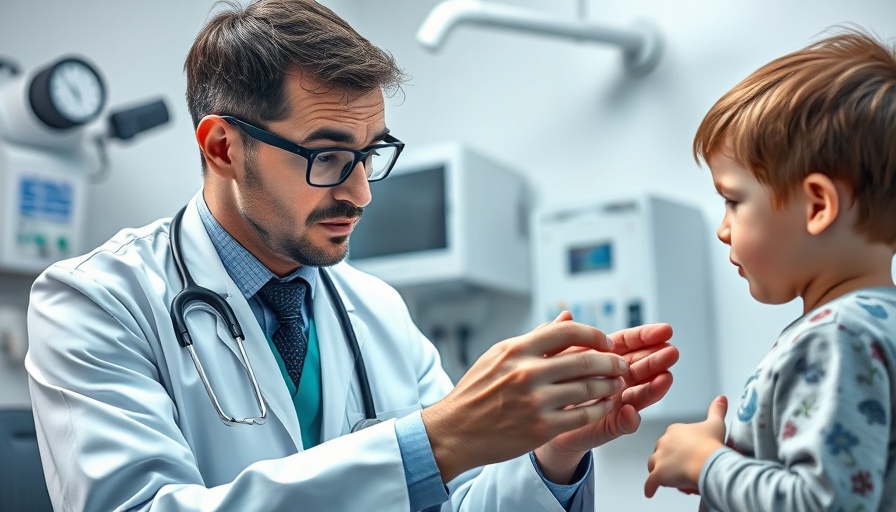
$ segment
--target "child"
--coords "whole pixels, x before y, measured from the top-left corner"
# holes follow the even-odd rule
[[[783,304],[799,296],[803,303],[803,316],[787,327],[748,380],[725,443],[726,397],[715,399],[704,423],[670,425],[649,459],[645,495],[651,498],[660,485],[700,494],[702,510],[741,511],[896,511],[896,322],[896,292],[890,269],[896,246],[896,58],[893,50],[861,30],[848,29],[766,64],[724,95],[703,119],[694,140],[694,155],[708,164],[717,190],[725,200],[726,212],[716,235],[730,248],[729,259],[748,283],[751,296],[762,303]]]

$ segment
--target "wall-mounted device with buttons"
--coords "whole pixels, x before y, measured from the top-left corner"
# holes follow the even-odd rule
[[[91,180],[106,173],[108,164],[105,152],[106,141],[113,139],[126,140],[145,130],[169,121],[167,108],[161,99],[135,107],[110,113],[105,126],[97,126],[106,106],[107,94],[105,82],[98,68],[83,56],[67,55],[29,73],[20,73],[8,60],[0,59],[0,86],[0,270],[36,274],[55,261],[78,254],[83,236],[84,218],[88,185]]]
[[[689,205],[650,195],[636,197],[539,208],[533,215],[534,303],[538,323],[553,320],[562,309],[571,311],[575,320],[596,326],[608,333],[645,323],[666,322],[673,326],[675,343],[682,356],[673,370],[677,380],[666,398],[642,412],[644,418],[687,418],[705,416],[705,404],[710,402],[716,392],[712,335],[712,312],[707,267],[706,230],[699,210]]]

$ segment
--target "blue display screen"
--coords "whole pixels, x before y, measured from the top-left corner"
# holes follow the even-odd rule
[[[613,264],[612,257],[612,245],[608,241],[600,244],[570,248],[568,252],[568,269],[570,274],[575,274],[585,272],[610,270]]]
[[[22,217],[42,219],[65,223],[70,222],[73,212],[74,192],[71,183],[47,180],[35,177],[23,177],[20,182],[19,192],[20,213]]]

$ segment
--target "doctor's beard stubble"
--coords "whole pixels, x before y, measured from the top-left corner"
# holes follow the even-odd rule
[[[325,267],[335,265],[346,257],[348,249],[348,236],[335,237],[330,239],[331,244],[341,245],[341,250],[335,255],[328,251],[317,247],[304,235],[294,238],[285,237],[279,240],[271,234],[270,230],[254,219],[248,209],[241,209],[240,214],[253,228],[268,247],[281,254],[304,266]],[[332,219],[349,218],[359,220],[363,213],[364,209],[344,200],[339,200],[333,204],[313,210],[308,215],[304,223],[307,229],[311,229],[315,224]],[[245,165],[245,179],[246,187],[251,191],[263,194],[264,189],[252,155],[248,155]]]

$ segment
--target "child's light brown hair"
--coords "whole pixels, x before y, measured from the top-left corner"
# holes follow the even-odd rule
[[[693,149],[695,159],[706,161],[723,152],[751,171],[759,181],[769,187],[777,205],[783,204],[797,185],[809,174],[819,172],[848,185],[859,208],[856,229],[874,242],[896,243],[896,50],[860,29],[847,29],[774,60],[757,70],[720,98],[705,116],[696,133]]]

